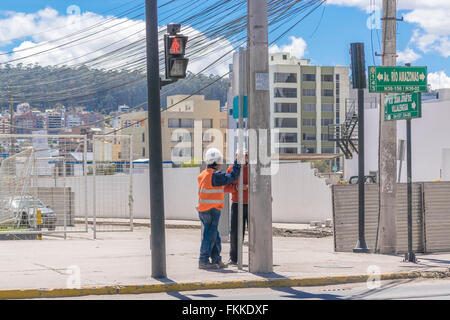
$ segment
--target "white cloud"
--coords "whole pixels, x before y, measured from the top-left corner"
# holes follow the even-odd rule
[[[428,76],[428,84],[430,84],[432,89],[450,88],[450,77],[446,75],[447,74],[443,71],[438,71],[440,72],[429,73]]]
[[[298,58],[302,58],[305,54],[306,52],[307,44],[305,40],[300,37],[298,38],[294,37],[296,36],[292,36],[288,38],[291,40],[290,44],[284,45],[280,47],[276,45],[274,45],[269,48],[269,52],[271,53],[282,52],[286,52],[290,53],[291,56],[294,56]]]
[[[411,43],[415,43],[420,50],[425,53],[435,52],[444,57],[450,57],[450,0],[398,0],[397,10],[402,10],[409,11],[403,14],[404,21],[420,26],[421,30],[416,32],[411,39]],[[371,1],[367,0],[329,0],[326,2],[330,5],[348,6],[357,7],[369,13],[373,11],[374,7],[370,8]],[[375,0],[372,2],[378,10],[382,9],[382,0]]]
[[[141,20],[132,20],[125,18],[118,18],[111,16],[103,16],[90,12],[86,12],[82,14],[66,15],[59,15],[57,11],[49,7],[32,14],[26,14],[14,12],[3,13],[0,17],[0,48],[12,43],[11,39],[20,39],[24,40],[10,51],[14,51],[7,55],[0,55],[0,63],[11,61],[12,64],[21,63],[26,65],[38,63],[43,66],[61,64],[73,65],[83,63],[113,51],[127,45],[131,45],[141,39],[141,44],[133,57],[112,57],[102,60],[96,67],[111,68],[123,66],[129,62],[144,58],[146,54],[144,43],[145,35],[145,22]],[[193,59],[188,66],[188,71],[197,72],[203,69],[209,64],[219,58],[226,52],[234,50],[232,44],[224,38],[217,43],[212,45],[197,59]],[[208,73],[223,74],[228,71],[228,65],[232,56],[232,52],[214,66],[204,72]],[[195,42],[205,40],[205,36],[199,31],[192,28],[187,28],[186,35],[195,40],[188,42],[187,53],[190,48],[195,48]],[[94,25],[99,26],[85,32],[80,32]],[[69,45],[60,46],[70,41],[78,40]],[[162,54],[163,44],[161,37],[160,44],[160,50]],[[145,62],[141,62],[139,66],[145,68]]]
[[[421,56],[415,52],[415,51],[410,48],[406,48],[404,51],[400,52],[398,52],[398,56],[397,61],[399,63],[412,63],[421,58]]]

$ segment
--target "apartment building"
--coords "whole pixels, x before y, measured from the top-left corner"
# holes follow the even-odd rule
[[[228,125],[227,116],[227,112],[223,112],[219,100],[206,100],[204,95],[195,95],[190,97],[186,95],[167,96],[167,105],[172,107],[162,112],[162,125],[163,161],[185,162],[191,160],[196,161],[202,159],[205,151],[210,147],[214,147],[220,150],[226,155],[226,133]]]
[[[329,141],[328,129],[329,125],[338,124],[345,120],[346,104],[349,97],[349,68],[342,66],[316,66],[310,65],[310,60],[293,57],[288,53],[270,53],[269,64],[271,123],[272,129],[276,129],[272,135],[272,153],[288,154],[321,153],[338,153],[335,142]]]

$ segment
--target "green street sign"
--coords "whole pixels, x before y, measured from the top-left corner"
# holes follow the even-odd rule
[[[422,114],[421,101],[421,93],[417,92],[412,93],[407,93],[403,94],[391,95],[386,96],[385,101],[385,112],[384,117],[385,121],[396,120],[400,120],[416,118],[421,118]]]
[[[410,67],[404,66],[397,66],[393,67],[385,66],[369,66],[369,92],[388,93],[417,92],[427,92],[427,67],[414,66]]]

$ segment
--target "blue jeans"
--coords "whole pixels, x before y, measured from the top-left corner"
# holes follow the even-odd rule
[[[209,257],[212,263],[218,263],[222,260],[220,255],[221,251],[221,239],[218,231],[218,227],[220,216],[221,211],[213,208],[207,211],[199,212],[199,217],[204,227],[200,250],[200,254],[199,263],[204,264],[209,263]]]

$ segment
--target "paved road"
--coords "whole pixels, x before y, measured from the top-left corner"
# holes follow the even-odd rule
[[[374,289],[369,289],[365,283],[350,284],[318,287],[297,287],[250,289],[208,290],[179,292],[132,295],[91,296],[72,298],[66,299],[80,299],[85,300],[94,299],[105,300],[109,299],[138,300],[151,300],[155,299],[172,300],[271,300],[279,299],[294,300],[306,299],[321,300],[340,300],[405,299],[431,299],[450,300],[450,279],[437,279],[429,280],[422,279],[418,280],[384,281],[380,283],[381,287]]]

